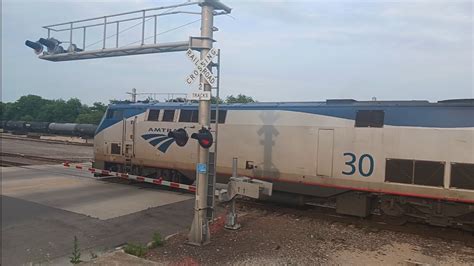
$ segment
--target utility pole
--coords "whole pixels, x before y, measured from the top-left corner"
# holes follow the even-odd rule
[[[205,174],[196,170],[197,188],[195,201],[194,218],[188,238],[189,245],[190,244],[201,246],[209,243],[210,239],[209,221],[206,216],[207,207],[208,170]],[[201,6],[201,31],[202,45],[203,49],[200,52],[200,57],[202,61],[212,47],[213,39],[213,27],[214,9],[213,5],[207,2],[204,2],[200,4]],[[210,128],[210,100],[201,100],[199,102],[199,118],[198,120],[201,127]],[[198,164],[208,165],[209,154],[209,150],[198,145]],[[204,91],[211,91],[212,87],[202,74],[199,81],[204,85]],[[211,65],[207,67],[210,69]]]
[[[134,89],[133,87],[132,92],[128,92],[126,93],[131,95],[132,102],[135,103],[136,103],[137,99],[136,101],[137,93],[135,87]]]
[[[132,90],[132,102],[136,103],[134,102],[136,102],[136,97],[137,95],[136,90],[134,87]]]

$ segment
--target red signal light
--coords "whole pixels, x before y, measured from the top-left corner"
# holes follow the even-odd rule
[[[199,133],[193,133],[190,138],[197,139],[201,147],[207,149],[211,147],[213,143],[213,138],[212,134],[208,129],[204,128],[201,129],[197,132]]]

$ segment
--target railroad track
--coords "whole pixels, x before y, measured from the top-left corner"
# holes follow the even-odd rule
[[[28,165],[28,164],[15,161],[7,160],[6,161],[3,157],[0,161],[0,166],[3,167],[12,167],[23,166]]]
[[[237,207],[242,210],[251,209],[266,211],[279,215],[291,215],[297,217],[305,217],[323,220],[330,222],[336,222],[368,229],[375,232],[382,230],[388,230],[403,233],[419,235],[423,237],[438,238],[451,241],[459,241],[470,247],[474,247],[474,233],[454,228],[450,228],[438,227],[425,224],[415,223],[408,222],[408,223],[401,225],[390,224],[382,215],[372,215],[367,218],[362,218],[337,214],[334,209],[320,206],[307,205],[300,207],[286,206],[274,203],[243,199],[237,200]]]
[[[22,166],[31,164],[29,163],[24,163],[14,159],[17,158],[25,159],[29,160],[45,162],[54,163],[64,163],[65,161],[74,162],[81,162],[87,160],[91,158],[54,158],[41,156],[29,155],[25,154],[13,153],[0,152],[1,160],[1,165],[4,166]]]
[[[27,137],[28,136],[22,137],[10,135],[7,135],[2,133],[1,135],[0,133],[0,138],[16,140],[28,141],[39,142],[47,143],[52,144],[74,145],[81,146],[93,146],[93,143],[84,143],[67,141],[57,140],[42,139]]]

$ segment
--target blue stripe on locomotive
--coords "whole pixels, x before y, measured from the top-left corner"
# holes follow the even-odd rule
[[[410,102],[381,102],[362,104],[329,104],[322,102],[314,103],[264,103],[242,104],[225,104],[220,106],[220,110],[265,110],[288,111],[321,115],[346,119],[355,120],[357,111],[360,110],[383,110],[385,113],[384,125],[395,126],[429,127],[438,128],[453,128],[474,127],[474,105],[467,104],[462,104],[457,106],[452,104],[426,103],[417,104]],[[174,103],[139,104],[117,104],[109,106],[109,110],[118,109],[124,110],[124,117],[128,118],[142,113],[149,109],[197,109],[197,104]],[[104,118],[97,130],[96,134],[108,127],[123,120],[120,119]]]

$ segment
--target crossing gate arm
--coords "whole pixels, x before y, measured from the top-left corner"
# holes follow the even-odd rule
[[[117,177],[130,180],[147,183],[179,189],[188,191],[194,193],[196,190],[196,186],[190,185],[174,182],[166,181],[161,178],[155,179],[141,176],[133,175],[126,173],[122,173],[101,169],[91,167],[87,167],[79,164],[72,164],[65,162],[67,163],[63,163],[63,166],[96,174],[100,174],[105,175],[112,177]]]

